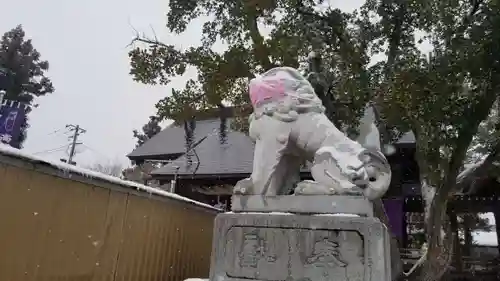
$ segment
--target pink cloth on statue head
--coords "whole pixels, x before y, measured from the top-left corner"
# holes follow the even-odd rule
[[[281,78],[275,77],[270,78],[260,78],[254,79],[250,82],[249,87],[249,94],[251,102],[254,107],[258,106],[261,102],[269,100],[276,100],[280,99],[285,96],[285,86],[284,82]]]

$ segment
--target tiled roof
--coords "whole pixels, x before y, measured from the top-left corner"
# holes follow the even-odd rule
[[[166,128],[139,147],[133,150],[127,157],[132,160],[172,160],[177,158],[184,154],[186,150],[185,130],[183,126],[177,126],[172,124]],[[214,108],[205,110],[198,113],[194,131],[193,143],[196,143],[209,134],[211,134],[213,130],[218,130],[220,125],[220,116],[224,115],[230,118],[238,112],[238,114],[250,114],[252,108],[242,107],[227,107],[222,109]]]
[[[196,129],[196,135],[199,137],[207,136],[190,152],[188,157],[184,155],[170,163],[152,172],[152,175],[171,175],[175,174],[177,169],[177,174],[186,176],[193,175],[202,175],[211,176],[234,174],[250,174],[252,170],[254,143],[245,133],[231,130],[230,125],[231,119],[227,119],[227,133],[225,138],[221,139],[219,132],[220,124],[220,119],[211,119],[197,122]],[[187,161],[189,157],[191,162]]]
[[[147,159],[151,160],[166,159],[174,159],[185,153],[186,149],[186,140],[184,127],[180,126],[176,126],[172,124],[153,137],[142,145],[133,150],[127,157],[132,160],[136,160]],[[209,134],[215,129],[213,125],[217,124],[217,129],[220,123],[219,119],[197,121],[193,136],[193,144],[199,141],[204,137]]]

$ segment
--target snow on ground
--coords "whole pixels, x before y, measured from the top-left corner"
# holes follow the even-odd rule
[[[495,227],[493,227],[493,231],[489,232],[479,231],[474,232],[473,235],[474,240],[478,245],[487,246],[497,246],[498,244],[496,235],[496,231],[494,231]],[[485,214],[480,214],[480,217],[488,219],[488,224],[494,226],[495,226],[497,222],[495,221],[493,213],[483,213]]]
[[[473,236],[475,241],[478,245],[485,246],[496,246],[498,245],[496,233],[495,231],[490,232],[476,231],[478,232],[474,232]]]
[[[210,205],[199,202],[161,189],[148,186],[129,181],[122,180],[122,179],[86,169],[61,162],[54,161],[50,161],[11,147],[7,145],[0,143],[0,154],[2,154],[31,162],[39,163],[51,166],[54,168],[67,172],[80,175],[85,177],[105,181],[114,184],[134,189],[148,193],[164,197],[168,197],[179,201],[183,201],[206,208],[220,211],[220,210]]]
[[[325,216],[342,217],[359,217],[361,216],[356,214],[342,213],[336,213],[334,214],[317,214],[314,216]]]

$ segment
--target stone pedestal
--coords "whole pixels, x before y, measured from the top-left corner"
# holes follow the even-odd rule
[[[329,196],[321,195],[303,195],[299,196],[293,195],[269,196],[254,195],[233,195],[231,204],[233,212],[255,212],[264,213],[281,212],[299,214],[340,214],[338,213],[352,214],[369,217],[373,216],[373,204],[363,196],[345,196],[333,195]]]
[[[327,214],[310,215],[272,212],[273,213],[227,213],[218,215],[215,221],[213,246],[211,262],[210,281],[350,281],[391,281],[390,268],[389,243],[390,239],[387,229],[379,220],[373,217],[368,217]]]

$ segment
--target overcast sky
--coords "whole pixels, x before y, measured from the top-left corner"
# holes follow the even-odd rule
[[[79,149],[84,152],[77,155],[76,162],[83,165],[96,162],[119,161],[128,166],[125,155],[134,148],[133,129],[140,128],[155,111],[154,104],[170,92],[169,88],[158,86],[153,87],[135,83],[129,73],[128,44],[134,36],[133,27],[140,31],[150,32],[152,26],[164,42],[178,42],[179,46],[186,47],[198,43],[199,23],[190,33],[183,36],[172,36],[166,33],[164,16],[167,11],[168,2],[155,0],[112,0],[100,1],[96,0],[74,1],[52,0],[38,1],[32,0],[2,2],[3,13],[0,19],[0,32],[4,32],[19,24],[23,25],[27,35],[45,59],[49,61],[50,67],[48,74],[54,83],[56,90],[52,95],[38,99],[40,106],[30,114],[31,123],[24,149],[40,156],[58,159],[65,155],[64,150],[56,153],[39,153],[59,147],[69,143],[63,131],[53,132],[64,128],[66,124],[78,124],[87,130],[80,140],[87,146]],[[182,81],[177,80],[171,86],[178,87],[183,85]]]

